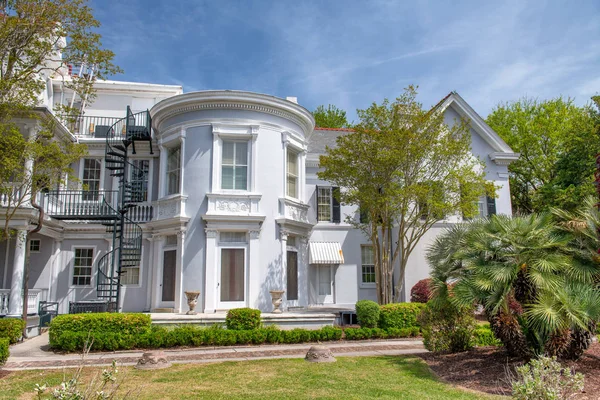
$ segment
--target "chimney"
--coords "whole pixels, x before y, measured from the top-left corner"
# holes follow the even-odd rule
[[[296,97],[286,97],[286,100],[296,104],[298,104],[298,98]]]

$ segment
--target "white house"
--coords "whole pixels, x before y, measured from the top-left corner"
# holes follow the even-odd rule
[[[270,290],[285,289],[284,309],[322,305],[350,307],[359,299],[375,299],[373,257],[366,236],[343,221],[347,215],[358,217],[357,208],[336,204],[331,183],[318,180],[319,155],[347,130],[315,128],[313,116],[293,98],[284,99],[262,94],[238,91],[207,91],[184,93],[180,86],[105,81],[97,82],[98,100],[86,107],[84,116],[63,126],[89,148],[89,155],[74,166],[81,180],[40,196],[48,215],[44,229],[31,240],[30,313],[36,313],[39,301],[57,302],[59,313],[69,313],[69,303],[95,300],[118,301],[121,311],[186,312],[185,291],[201,291],[197,311],[209,313],[245,306],[271,311]],[[507,165],[518,157],[457,93],[452,92],[439,105],[450,125],[459,117],[470,120],[473,153],[486,163],[486,178],[500,186],[497,199],[480,199],[480,214],[511,213]],[[0,314],[20,315],[25,248],[20,239],[0,243]],[[457,215],[435,225],[412,255],[403,286],[408,289],[429,274],[423,250],[444,227],[461,219]],[[71,101],[58,79],[48,78],[48,89],[44,101],[45,112],[52,112],[55,103]],[[24,209],[10,224],[21,233],[37,220],[33,209]],[[127,210],[125,221],[119,220],[119,207]],[[1,208],[7,199],[0,199]]]

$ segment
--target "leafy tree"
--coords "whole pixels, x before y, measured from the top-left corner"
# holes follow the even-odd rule
[[[348,135],[338,136],[336,149],[327,148],[327,154],[320,158],[320,163],[324,170],[318,173],[319,178],[343,187],[338,198],[344,203],[360,206],[362,217],[359,221],[353,216],[348,216],[347,221],[363,231],[371,241],[373,248],[378,302],[383,305],[398,300],[409,258],[419,241],[432,226],[436,222],[451,214],[462,213],[467,216],[475,215],[477,198],[486,193],[493,193],[493,186],[486,183],[481,162],[473,157],[470,151],[471,137],[466,123],[459,121],[452,126],[445,125],[442,111],[436,109],[427,111],[416,100],[417,90],[411,86],[393,102],[385,100],[380,104],[373,103],[367,110],[357,110],[360,121]],[[400,273],[394,276],[394,266],[398,264]]]
[[[322,105],[318,106],[313,113],[317,127],[328,128],[343,128],[350,127],[346,117],[346,112],[338,108],[334,105],[329,104],[327,108]]]
[[[517,152],[521,154],[520,158],[509,166],[511,194],[514,211],[518,213],[543,212],[553,206],[570,210],[577,208],[586,197],[594,193],[593,176],[595,168],[595,155],[600,147],[600,137],[593,124],[597,119],[597,112],[590,106],[578,107],[569,99],[560,97],[551,100],[541,101],[525,98],[512,103],[499,104],[487,118],[487,123]]]
[[[543,353],[568,358],[578,358],[590,344],[597,320],[600,316],[600,292],[595,283],[600,276],[600,266],[596,253],[599,243],[596,230],[600,221],[600,215],[595,207],[593,198],[589,198],[584,206],[574,214],[554,209],[554,215],[549,213],[515,217],[498,216],[453,227],[438,237],[426,253],[432,269],[433,291],[434,300],[442,303],[449,298],[455,306],[465,307],[482,304],[495,335],[511,354],[526,357]]]
[[[19,207],[29,205],[38,210],[37,226],[21,239],[26,250],[26,261],[24,279],[23,319],[27,319],[27,302],[29,259],[29,237],[43,228],[43,209],[35,202],[41,190],[57,187],[71,171],[70,164],[85,154],[85,146],[77,144],[69,134],[63,131],[55,117],[41,105],[41,99],[49,78],[63,76],[64,87],[71,90],[83,102],[92,102],[94,97],[94,80],[104,78],[120,71],[112,62],[114,54],[102,47],[99,34],[93,31],[99,26],[85,0],[6,0],[0,4],[0,192],[7,204],[3,208],[5,221],[2,238],[11,236],[10,222]],[[80,74],[68,74],[71,66],[81,67]],[[74,110],[68,107],[54,107],[54,110],[69,113]]]

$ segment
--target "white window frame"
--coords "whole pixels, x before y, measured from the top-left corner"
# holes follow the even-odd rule
[[[241,193],[245,194],[254,192],[257,185],[256,163],[257,155],[257,138],[259,129],[259,125],[231,124],[224,124],[212,123],[213,137],[213,145],[212,182],[211,193]],[[246,190],[222,189],[222,173],[223,141],[247,142],[247,181]]]
[[[332,200],[333,187],[331,186],[316,186],[317,208],[317,223],[331,223],[333,218],[333,198]],[[319,202],[319,190],[322,189],[327,189],[329,192],[329,219],[327,220],[322,220],[318,217],[320,217],[318,213],[321,208],[321,206]]]
[[[95,283],[95,270],[97,265],[98,255],[97,246],[90,246],[78,245],[71,247],[71,259],[69,263],[69,269],[70,267],[69,276],[69,288],[76,289],[93,288]],[[75,253],[76,249],[92,249],[93,251],[91,270],[90,281],[90,285],[74,285],[73,282],[75,263]]]
[[[372,245],[368,244],[362,244],[360,247],[360,258],[361,262],[360,264],[361,268],[360,269],[360,283],[361,287],[371,288],[376,286],[376,280],[377,278],[375,274],[374,255],[374,250]],[[365,248],[370,248],[373,253],[373,264],[363,264],[363,252]],[[364,282],[364,268],[365,266],[369,267],[372,266],[373,270],[374,282]]]
[[[29,248],[30,253],[39,253],[41,250],[41,239],[30,239],[29,244],[30,247]],[[32,249],[34,243],[37,243],[37,250]]]
[[[247,192],[249,187],[249,171],[250,147],[251,145],[249,141],[245,140],[235,140],[223,139],[221,145],[221,158],[220,162],[221,174],[221,185],[220,190],[230,192]],[[246,169],[245,186],[247,187],[244,189],[236,189],[236,167],[245,167]],[[233,168],[233,188],[223,188],[223,169],[225,166]],[[233,144],[233,157],[232,164],[225,164],[223,158],[223,150],[227,142]],[[238,144],[242,144],[242,143],[246,145],[246,164],[236,164],[236,157],[238,146]]]
[[[105,160],[103,157],[99,157],[89,156],[90,157],[85,157],[80,160],[79,177],[79,182],[83,191],[84,181],[85,160],[92,159],[100,161],[100,174],[98,192],[104,190],[105,170]],[[82,190],[81,201],[86,201],[95,202],[99,201],[100,197],[99,195],[97,200],[84,200],[84,195]]]
[[[183,147],[181,143],[177,143],[175,146],[167,147],[165,148],[166,152],[165,173],[164,177],[165,181],[165,196],[172,196],[177,195],[182,193],[182,172],[183,170],[182,165],[182,161]],[[169,170],[169,158],[172,152],[174,152],[177,148],[179,151],[179,164],[177,169]],[[178,183],[177,191],[170,193],[169,182],[169,174],[178,171],[177,181]]]
[[[285,193],[286,197],[298,200],[300,196],[300,151],[298,151],[291,146],[287,146],[286,150],[285,163],[285,171],[286,175],[285,186]],[[296,170],[294,175],[288,170],[289,164],[289,159],[292,154],[296,159]],[[290,189],[289,181],[291,178],[295,180],[295,193],[291,194],[289,193]]]
[[[153,158],[130,158],[130,162],[135,165],[136,162],[148,161],[148,172],[146,176],[147,178],[147,199],[139,203],[144,203],[152,201],[151,200],[152,185],[153,173]],[[130,182],[133,182],[132,178],[131,173],[132,175],[131,169],[129,175]]]

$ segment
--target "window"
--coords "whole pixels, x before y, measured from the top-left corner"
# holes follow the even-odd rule
[[[298,198],[298,153],[293,151],[288,148],[287,153],[287,182],[286,195],[293,198]]]
[[[180,183],[181,161],[181,147],[177,146],[168,150],[167,165],[167,195],[177,194],[180,193]]]
[[[140,267],[126,267],[128,268],[123,268],[123,273],[121,276],[121,284],[126,285],[139,285],[140,273]]]
[[[73,286],[89,286],[91,283],[93,256],[94,248],[77,248],[75,250],[74,265],[72,283]]]
[[[223,141],[222,158],[222,162],[221,166],[222,172],[222,176],[221,189],[247,190],[248,152],[248,142]]]
[[[36,253],[40,251],[41,242],[40,239],[31,239],[30,242],[30,252],[36,252]]]
[[[99,194],[101,178],[102,161],[99,159],[92,159],[88,158],[83,160],[83,174],[82,181],[84,192],[83,190],[82,199],[85,201],[97,201],[99,197]]]
[[[440,209],[445,201],[444,188],[442,182],[436,181],[429,181],[422,184],[423,192],[418,201],[419,212],[422,220],[426,220],[432,218],[436,220],[443,220],[445,217],[444,212]]]
[[[150,160],[132,160],[133,168],[131,168],[131,179],[130,179],[132,187],[139,193],[139,196],[136,196],[138,201],[144,202],[148,200],[148,190],[149,170]]]
[[[245,232],[221,232],[220,235],[220,242],[223,243],[247,243],[247,236]]]
[[[375,276],[374,255],[372,246],[362,246],[361,249],[362,283],[371,284],[375,284]]]
[[[317,220],[320,222],[332,222],[339,223],[340,219],[339,187],[317,187]]]

